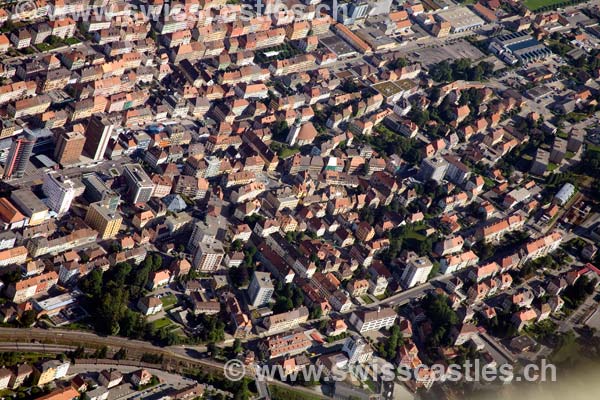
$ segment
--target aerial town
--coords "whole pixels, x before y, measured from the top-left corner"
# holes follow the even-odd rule
[[[600,372],[600,1],[554,0],[162,0],[25,0],[0,3],[0,398],[54,400],[181,399],[264,399],[271,400],[360,399],[464,399],[484,395],[515,399],[517,391],[546,385],[542,375],[528,376],[532,367],[551,362],[557,384],[583,369]],[[510,367],[512,373],[500,380],[450,379],[453,366],[470,363],[489,369]],[[306,376],[309,366],[320,373]]]

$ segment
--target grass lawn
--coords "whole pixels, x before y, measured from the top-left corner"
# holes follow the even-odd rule
[[[80,43],[80,40],[74,37],[72,37],[64,39],[64,43],[67,45],[72,45]]]
[[[53,47],[46,43],[40,43],[35,45],[35,47],[41,52],[43,52],[51,50],[52,48]]]
[[[319,400],[325,398],[324,396],[320,396],[315,393],[314,395],[291,389],[287,388],[284,389],[280,387],[274,385],[270,385],[269,388],[270,393],[273,400]]]
[[[87,323],[80,321],[76,322],[61,326],[61,329],[78,330],[84,330],[89,331],[93,330],[91,326]]]
[[[587,150],[590,151],[596,152],[600,152],[600,146],[591,144],[588,144],[587,146]]]
[[[273,141],[270,146],[271,150],[275,152],[276,152],[279,157],[279,158],[284,159],[292,156],[300,151],[299,149],[294,147],[290,147],[285,143],[280,142],[276,141]]]
[[[36,44],[35,47],[41,52],[45,52],[62,46],[62,43],[58,43],[54,45],[48,43],[42,42],[43,43]]]
[[[565,0],[525,0],[524,3],[526,7],[533,11],[545,6],[550,6],[562,3],[565,3]]]
[[[163,317],[153,322],[155,329],[161,329],[165,327],[167,327],[172,324],[172,322],[169,318],[165,317]]]
[[[553,171],[557,169],[558,167],[558,165],[554,163],[549,162],[551,163],[548,164],[547,171],[553,172],[551,171]]]
[[[366,295],[362,295],[361,298],[366,304],[372,304],[373,302],[373,300],[369,297],[371,296],[369,296],[365,294]]]
[[[410,232],[406,233],[404,237],[407,239],[413,239],[419,241],[423,241],[427,238],[423,235],[418,233],[413,231],[414,232]]]
[[[165,310],[172,307],[173,306],[178,302],[177,297],[174,295],[170,294],[170,295],[162,297],[161,300],[163,307]]]
[[[284,148],[286,149],[282,149],[278,154],[278,155],[281,159],[285,159],[294,155],[300,151],[299,149],[291,148]]]
[[[557,136],[564,139],[568,139],[569,137],[569,135],[565,132],[559,130],[557,133]]]

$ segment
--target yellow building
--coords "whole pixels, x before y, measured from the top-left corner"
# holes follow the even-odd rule
[[[66,375],[70,366],[70,361],[50,360],[34,367],[34,381],[37,386],[43,386],[46,384],[58,379],[64,378]]]
[[[40,369],[36,369],[37,382],[35,383],[39,386],[42,386],[53,381],[55,376],[56,372],[55,368],[51,366],[47,366],[41,365]]]
[[[116,237],[122,223],[122,216],[117,211],[113,211],[106,207],[101,202],[91,203],[85,218],[85,223],[95,230],[99,232],[99,237],[103,240]]]

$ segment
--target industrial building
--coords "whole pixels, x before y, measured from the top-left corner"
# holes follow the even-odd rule
[[[489,46],[489,50],[496,54],[500,58],[508,64],[513,65],[520,61],[524,64],[530,62],[546,58],[552,54],[551,50],[527,33],[521,32],[515,32],[508,34],[499,36],[493,39]]]
[[[469,31],[477,29],[484,25],[485,21],[467,7],[459,7],[441,11],[436,14],[436,19],[441,22],[448,22],[451,26],[450,33],[457,33]]]

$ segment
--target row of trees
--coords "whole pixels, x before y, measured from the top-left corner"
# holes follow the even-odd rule
[[[398,325],[395,325],[390,328],[390,336],[385,340],[380,342],[377,347],[377,350],[381,357],[388,361],[393,362],[397,356],[399,350],[405,343]]]

